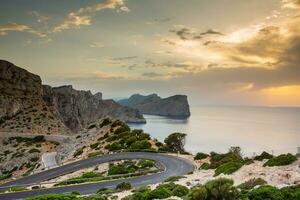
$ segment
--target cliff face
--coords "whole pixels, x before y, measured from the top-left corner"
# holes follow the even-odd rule
[[[51,86],[43,86],[40,77],[14,65],[6,61],[0,60],[0,131],[9,131],[34,133],[45,134],[60,134],[72,131],[76,132],[90,123],[100,118],[108,116],[128,122],[133,122],[144,123],[145,121],[142,115],[135,109],[123,106],[108,100],[102,100],[102,94],[97,92],[94,96],[90,91],[78,91],[73,89],[72,86],[65,86],[52,88]]]
[[[156,94],[152,94],[147,96],[137,94],[133,95],[128,99],[124,99],[117,102],[123,105],[130,106],[130,107],[138,109],[141,113],[145,114],[158,115],[177,118],[188,118],[190,115],[190,111],[188,102],[187,97],[186,95],[175,95],[164,99],[160,97]]]
[[[43,100],[42,96],[43,90],[40,77],[14,65],[6,61],[0,60],[0,130],[5,131],[27,132],[34,133],[54,133],[54,134],[68,131],[55,111],[50,109]]]
[[[144,123],[145,121],[142,115],[136,110],[128,107],[122,106],[118,104],[113,101],[107,100],[102,100],[102,94],[97,92],[94,96],[90,91],[79,91],[72,88],[72,86],[66,86],[56,87],[44,86],[44,99],[49,107],[55,108],[60,114],[65,124],[72,130],[76,132],[85,127],[90,123],[100,118],[106,117],[110,117],[120,119],[126,122]]]

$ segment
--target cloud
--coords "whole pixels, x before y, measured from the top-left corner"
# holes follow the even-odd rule
[[[151,25],[155,24],[164,23],[168,22],[172,20],[172,18],[168,17],[164,18],[157,18],[151,21],[146,22],[146,24]]]
[[[222,35],[224,34],[220,32],[212,29],[208,29],[207,31],[200,33],[200,35]]]
[[[130,60],[137,58],[137,56],[129,56],[125,57],[118,57],[112,58],[112,60],[117,61]]]
[[[297,9],[300,8],[300,0],[282,0],[283,6],[285,8]]]
[[[94,71],[94,76],[95,78],[106,79],[125,79],[126,77],[121,75],[110,73],[105,72],[101,71],[96,71],[95,73]]]
[[[9,32],[25,32],[30,33],[36,35],[40,37],[45,37],[47,36],[43,33],[37,31],[30,27],[26,25],[14,23],[8,23],[6,24],[0,25],[0,35],[3,36],[8,35]]]
[[[38,23],[46,23],[50,18],[50,17],[43,15],[36,11],[29,11],[28,14],[33,16],[36,17]]]
[[[83,25],[90,25],[91,23],[91,17],[89,16],[81,16],[75,13],[71,12],[72,13],[69,13],[67,17],[62,24],[59,25],[54,28],[53,32],[60,32],[64,30],[66,30],[72,28],[79,28]]]
[[[106,46],[101,42],[94,42],[89,46],[92,48],[102,48]]]
[[[176,34],[181,40],[199,40],[203,39],[203,37],[211,35],[216,35],[220,36],[224,34],[220,32],[213,29],[208,29],[207,31],[199,33],[196,29],[187,27],[183,25],[176,25],[177,29],[173,29],[169,31],[172,32]]]
[[[83,26],[91,25],[91,21],[93,14],[99,11],[107,9],[116,10],[119,12],[121,11],[125,12],[129,12],[131,10],[125,5],[124,0],[105,0],[105,1],[85,7],[81,8],[78,10],[74,12],[70,12],[67,16],[62,23],[53,28],[53,32],[59,32],[72,28],[79,28]]]
[[[162,74],[161,74],[154,72],[145,72],[147,73],[143,73],[142,76],[151,78],[156,77],[160,77],[164,75]]]

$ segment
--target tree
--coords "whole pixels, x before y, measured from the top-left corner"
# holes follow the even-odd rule
[[[184,133],[173,133],[169,135],[164,141],[166,145],[171,151],[176,152],[183,152],[185,151],[184,148],[186,134]]]

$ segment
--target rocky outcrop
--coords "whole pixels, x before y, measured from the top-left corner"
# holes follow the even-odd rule
[[[85,127],[90,123],[100,118],[109,117],[120,119],[126,122],[144,123],[145,121],[142,115],[135,109],[123,106],[120,105],[111,100],[102,100],[102,94],[97,92],[94,96],[90,91],[81,91],[73,89],[71,85],[67,86],[55,87],[51,88],[50,86],[44,86],[44,99],[49,107],[55,108],[60,114],[65,124],[72,130],[76,132]]]
[[[51,86],[43,86],[41,79],[38,75],[33,74],[4,60],[0,60],[0,131],[23,132],[45,134],[58,134],[67,133],[71,131],[76,132],[91,122],[103,117],[110,117],[120,119],[126,122],[134,122],[143,123],[145,120],[138,110],[120,105],[111,100],[103,100],[101,92],[94,95],[89,91],[79,91],[72,88],[72,86],[65,86],[52,88]]]
[[[130,98],[117,101],[122,105],[127,106],[138,109],[141,113],[146,114],[165,116],[169,117],[178,118],[188,118],[190,115],[190,111],[188,102],[187,97],[186,95],[175,95],[164,99],[160,97],[156,94],[152,94],[147,96],[145,96],[138,94],[133,94]]]

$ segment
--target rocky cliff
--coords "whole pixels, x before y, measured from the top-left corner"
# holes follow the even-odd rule
[[[67,133],[71,131],[76,132],[91,122],[99,118],[108,116],[128,122],[134,122],[143,123],[145,121],[141,114],[135,109],[120,105],[110,100],[102,100],[102,94],[97,92],[94,96],[90,91],[78,91],[69,86],[65,86],[53,88],[50,86],[43,86],[41,79],[38,75],[33,74],[4,60],[0,60],[0,131],[23,132],[45,134],[56,134]]]
[[[158,94],[153,94],[146,96],[145,96],[138,94],[133,94],[130,98],[117,101],[122,105],[127,106],[138,109],[141,113],[145,114],[158,115],[176,118],[188,118],[190,115],[190,111],[188,102],[187,97],[186,95],[176,95],[166,98],[162,98],[157,95]]]
[[[100,118],[109,117],[120,119],[126,122],[144,123],[145,121],[142,115],[135,109],[120,105],[111,100],[102,100],[102,94],[97,92],[94,96],[90,91],[81,91],[73,89],[70,85],[69,86],[53,87],[48,86],[44,86],[44,92],[43,97],[45,101],[49,107],[54,108],[59,112],[65,124],[72,130],[76,132],[85,127],[90,123]]]

